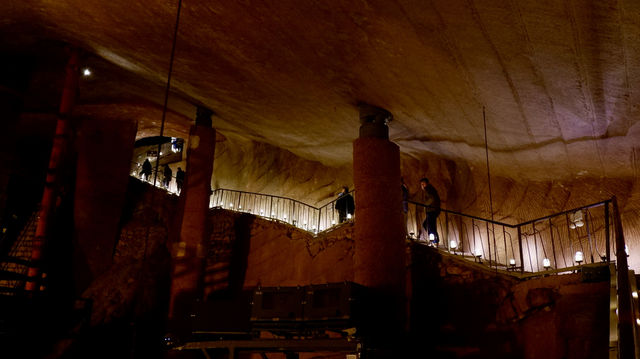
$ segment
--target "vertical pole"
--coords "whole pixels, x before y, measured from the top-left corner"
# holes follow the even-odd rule
[[[77,49],[71,49],[69,58],[66,67],[66,73],[54,138],[47,171],[45,184],[37,223],[35,236],[32,243],[31,258],[31,265],[28,271],[28,280],[25,286],[25,291],[32,292],[38,290],[39,284],[40,267],[44,256],[44,250],[47,243],[51,223],[55,211],[59,187],[59,172],[66,158],[69,143],[70,129],[69,117],[74,104],[78,85],[78,53]]]
[[[522,244],[521,229],[521,228],[519,225],[517,228],[517,232],[519,247],[520,264],[521,268],[521,274],[523,274],[524,270],[524,261]]]
[[[552,222],[550,217],[549,219],[549,225],[550,235],[552,247],[553,254],[555,267],[557,270],[558,266],[556,255],[555,246],[554,240]]]
[[[534,242],[534,247],[536,259],[536,266],[538,272],[539,270],[539,260],[537,244],[537,238],[536,233],[535,222],[532,223]],[[532,266],[532,270],[533,272],[533,268]]]
[[[592,238],[590,230],[589,219],[588,220],[589,214],[589,213],[586,209],[584,212],[584,221],[585,219],[587,233],[589,244],[590,253],[591,263],[594,263],[593,251]]]
[[[489,267],[491,267],[492,254],[491,249],[491,239],[490,235],[488,222],[485,222],[486,227],[487,239],[488,260]]]
[[[611,261],[610,237],[609,220],[609,201],[606,201],[604,206],[605,228],[606,253],[606,257],[607,263],[610,263]]]
[[[619,359],[635,359],[635,348],[633,330],[634,321],[631,308],[632,304],[627,257],[625,250],[625,243],[620,214],[615,196],[612,200],[613,208],[614,224],[616,235],[616,248],[618,295],[618,311]]]

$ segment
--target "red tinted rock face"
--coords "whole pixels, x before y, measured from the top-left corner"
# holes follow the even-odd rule
[[[329,232],[322,233],[315,238],[309,233],[284,223],[267,220],[247,214],[236,213],[223,210],[212,210],[213,230],[209,250],[205,280],[206,294],[219,290],[231,289],[236,290],[258,286],[291,286],[348,281],[353,281],[353,223],[346,223]]]
[[[135,135],[135,123],[119,120],[94,118],[83,121],[78,136],[78,150],[74,213],[76,250],[76,263],[79,269],[75,271],[77,284],[81,290],[95,277],[103,273],[111,265],[113,248],[118,235],[118,227],[124,203],[127,184],[129,180],[129,162],[132,154]]]

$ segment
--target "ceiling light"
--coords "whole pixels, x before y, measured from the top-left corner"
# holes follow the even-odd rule
[[[83,76],[87,77],[91,75],[92,73],[90,69],[88,68],[84,68],[82,71]]]

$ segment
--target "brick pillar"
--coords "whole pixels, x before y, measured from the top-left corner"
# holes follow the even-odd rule
[[[402,208],[400,162],[399,147],[389,140],[387,122],[393,118],[388,111],[367,105],[360,105],[360,137],[353,143],[353,164],[355,191],[355,237],[354,278],[355,282],[377,290],[392,299],[391,307],[378,308],[390,316],[385,320],[390,320],[397,333],[401,330],[404,313],[405,275],[405,233]]]
[[[47,171],[45,186],[40,205],[39,218],[37,223],[35,237],[32,244],[31,265],[28,271],[29,281],[26,282],[25,290],[31,293],[40,289],[39,284],[41,273],[40,269],[43,259],[45,246],[48,238],[55,210],[57,206],[60,187],[60,175],[61,169],[69,157],[70,117],[71,111],[74,104],[78,86],[78,49],[71,49],[69,58],[67,63],[65,80],[59,110],[59,115],[56,126],[56,130]]]
[[[184,205],[179,241],[174,246],[172,251],[173,267],[171,282],[169,313],[169,329],[178,334],[186,329],[191,309],[195,300],[200,298],[203,273],[206,243],[208,231],[208,213],[214,157],[216,132],[212,127],[212,111],[198,106],[196,124],[191,127],[186,164],[186,175],[181,194]]]

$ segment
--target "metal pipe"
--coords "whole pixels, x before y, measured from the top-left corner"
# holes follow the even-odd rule
[[[589,212],[587,211],[585,211],[584,217],[584,221],[585,221],[588,239],[589,243],[590,253],[591,263],[594,263],[593,250],[592,238],[591,235],[589,223]]]
[[[556,255],[554,239],[553,232],[553,227],[552,222],[550,217],[549,221],[550,239],[551,237],[552,250],[554,259],[554,263],[557,270],[558,267],[557,259]]]
[[[605,230],[606,252],[606,259],[609,264],[611,261],[610,239],[609,222],[609,203],[607,202],[606,201],[604,209],[605,225]]]

